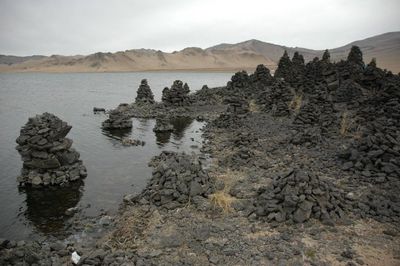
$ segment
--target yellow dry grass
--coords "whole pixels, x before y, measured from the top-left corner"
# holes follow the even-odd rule
[[[249,103],[249,108],[250,112],[255,113],[261,112],[260,111],[260,109],[258,104],[256,104],[255,100],[251,100]]]
[[[293,110],[296,113],[298,113],[302,105],[303,99],[303,95],[300,93],[294,93],[294,95],[290,103],[289,104],[289,108]]]
[[[341,136],[347,136],[350,129],[353,124],[353,120],[352,120],[348,111],[344,111],[342,115],[340,126],[340,132]]]
[[[224,191],[222,190],[223,191],[218,191],[210,195],[209,197],[213,205],[222,209],[224,213],[227,213],[232,211],[231,203],[236,199],[234,198]]]

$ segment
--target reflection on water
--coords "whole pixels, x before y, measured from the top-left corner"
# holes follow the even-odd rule
[[[132,128],[118,129],[106,129],[102,128],[102,134],[112,139],[115,139],[120,141],[124,138],[129,136],[131,134],[132,130]]]
[[[169,123],[173,125],[173,129],[174,128],[172,132],[155,132],[157,144],[161,147],[163,147],[170,142],[171,136],[172,136],[175,141],[179,141],[185,136],[185,132],[190,126],[193,122],[193,119],[189,117],[182,116],[180,117],[175,117],[168,120]]]
[[[50,187],[42,189],[27,187],[19,188],[19,192],[26,194],[26,208],[24,215],[36,228],[38,230],[43,233],[50,233],[54,234],[61,233],[64,231],[65,222],[69,217],[65,215],[65,211],[70,208],[77,206],[82,196],[83,185],[84,185],[83,181],[77,181],[58,188]]]

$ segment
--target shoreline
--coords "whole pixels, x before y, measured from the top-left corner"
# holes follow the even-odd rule
[[[397,174],[400,169],[397,165],[398,143],[397,138],[400,101],[400,77],[388,74],[375,77],[381,70],[372,64],[363,69],[358,62],[330,63],[329,58],[319,62],[320,72],[311,77],[300,71],[304,65],[290,65],[287,72],[277,71],[277,77],[273,77],[265,66],[259,65],[253,75],[241,72],[236,73],[225,87],[204,88],[189,95],[181,81],[174,82],[173,88],[164,91],[162,103],[141,102],[122,104],[110,112],[109,125],[120,126],[132,117],[155,118],[164,122],[169,118],[185,116],[207,122],[203,132],[204,140],[201,151],[212,159],[210,166],[206,168],[195,157],[184,153],[164,152],[153,158],[149,164],[154,170],[146,188],[137,195],[125,195],[117,216],[104,218],[106,214],[92,225],[100,233],[90,245],[72,242],[44,251],[46,258],[56,257],[59,262],[68,263],[72,250],[81,254],[81,263],[100,265],[254,265],[396,265],[400,262],[399,197],[397,189],[400,185]],[[18,244],[5,249],[18,261]],[[374,82],[387,84],[377,91]],[[143,80],[141,86],[146,86],[148,81]]]

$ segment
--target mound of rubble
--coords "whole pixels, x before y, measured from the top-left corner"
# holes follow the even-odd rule
[[[360,119],[359,123],[365,126],[361,136],[353,142],[349,148],[339,155],[345,162],[343,166],[345,170],[352,169],[359,172],[373,182],[382,183],[386,181],[389,177],[398,178],[400,175],[400,90],[395,87],[389,87],[371,97],[358,112]]]
[[[189,105],[190,103],[190,99],[189,95],[190,91],[189,87],[186,82],[184,85],[183,82],[179,80],[175,80],[171,88],[165,87],[162,93],[162,101],[165,105],[170,106],[182,106]]]
[[[109,112],[109,118],[102,123],[102,127],[105,129],[117,129],[132,128],[132,121],[130,117],[127,113],[129,106],[128,104],[120,104],[117,108]]]
[[[16,148],[20,154],[23,161],[23,166],[21,174],[18,178],[18,182],[22,185],[28,184],[37,186],[42,185],[46,186],[53,185],[61,185],[86,177],[87,173],[85,167],[79,159],[80,155],[75,149],[71,148],[73,142],[71,139],[65,138],[72,127],[54,115],[49,113],[45,113],[30,118],[20,131],[20,135],[15,141],[19,144]]]
[[[184,153],[180,153],[164,151],[160,155],[153,158],[149,165],[154,168],[151,179],[141,196],[156,205],[164,207],[168,209],[174,209],[188,203],[191,198],[198,196],[205,197],[214,192],[214,184],[213,180],[203,168],[200,160],[194,155],[188,155]]]
[[[154,96],[146,79],[142,79],[141,82],[141,83],[137,91],[137,95],[135,101],[136,103],[140,103],[151,104],[155,103],[154,98]]]
[[[261,188],[256,199],[256,215],[264,217],[269,221],[283,222],[288,221],[292,221],[296,223],[302,223],[312,218],[318,219],[324,222],[331,224],[335,221],[345,216],[346,206],[343,193],[332,184],[319,178],[318,176],[300,169],[292,170],[288,173],[275,178],[269,187]]]

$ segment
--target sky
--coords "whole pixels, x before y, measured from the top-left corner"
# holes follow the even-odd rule
[[[253,39],[287,46],[317,49],[335,48],[351,42],[387,32],[400,31],[400,0],[277,0],[273,1],[265,0],[153,0],[136,1],[132,0],[34,0],[0,0],[0,54],[16,55],[20,56],[38,54],[46,55],[59,54],[65,55],[88,54],[100,51],[105,52],[113,52],[131,49],[146,48],[170,52],[188,47],[198,47],[205,48],[222,43],[235,43]]]

